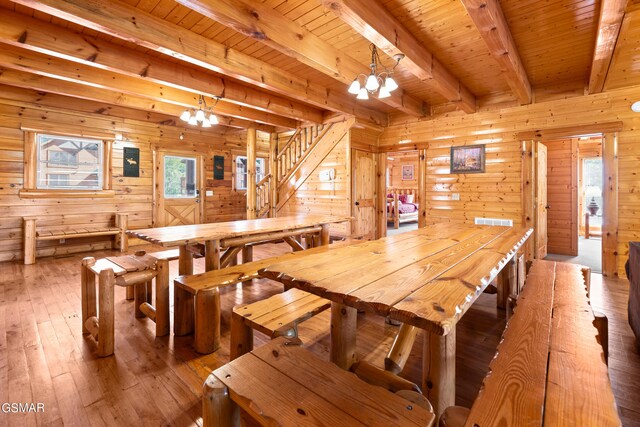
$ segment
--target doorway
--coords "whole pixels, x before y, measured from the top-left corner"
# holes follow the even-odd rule
[[[540,142],[547,147],[547,229],[548,251],[547,259],[570,262],[588,266],[596,273],[602,273],[602,239],[603,199],[602,194],[603,184],[602,135],[588,135]]]
[[[201,194],[202,178],[202,161],[200,156],[173,152],[158,152],[157,157],[157,164],[155,169],[156,193],[155,226],[168,226],[196,224],[201,222],[202,214]]]
[[[385,180],[387,236],[418,229],[419,206],[418,201],[418,183],[419,155],[417,150],[413,151],[389,152],[386,156]]]
[[[374,153],[353,149],[351,151],[352,171],[352,197],[353,201],[352,212],[352,216],[354,219],[352,223],[352,235],[359,236],[366,240],[372,240],[376,238],[376,165]]]

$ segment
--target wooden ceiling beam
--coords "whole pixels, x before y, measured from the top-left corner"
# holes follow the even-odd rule
[[[387,125],[388,119],[386,114],[363,106],[344,93],[336,93],[295,74],[286,72],[271,65],[156,17],[116,0],[94,0],[89,3],[83,0],[11,0],[14,2],[42,12],[142,46],[218,73],[224,74],[242,81],[318,107],[351,115],[383,125]]]
[[[364,72],[368,73],[368,64],[361,63],[309,31],[304,27],[270,7],[260,3],[241,0],[176,0],[177,2],[210,18],[246,36],[254,39],[323,73],[347,85],[351,84],[355,77]],[[424,102],[399,89],[391,93],[390,97],[378,100],[407,114],[418,117],[424,116],[426,111]]]
[[[47,93],[51,93],[113,105],[117,105],[140,110],[155,112],[171,116],[178,117],[184,108],[178,105],[162,102],[110,90],[53,78],[17,70],[0,67],[0,84],[30,89]],[[276,127],[234,118],[219,116],[220,125],[244,129],[254,125],[259,130],[266,132],[274,132]]]
[[[436,91],[448,100],[456,103],[459,108],[468,113],[476,112],[476,100],[474,95],[434,57],[432,53],[394,16],[378,1],[362,0],[321,0],[325,7],[333,12],[356,31],[390,56],[400,53],[406,55],[400,64],[422,81],[426,82]]]
[[[590,94],[603,92],[606,79],[622,23],[625,14],[626,0],[602,0],[596,40],[591,67],[588,90]]]
[[[198,104],[198,95],[193,93],[170,87],[163,86],[149,81],[87,66],[35,52],[0,44],[0,66],[51,77],[86,85],[107,89],[153,100],[176,105],[181,107],[181,112],[186,108],[195,108]],[[227,116],[248,121],[252,121],[268,125],[290,128],[297,128],[301,122],[295,120],[244,107],[221,100],[216,104],[214,99],[205,97],[208,107],[216,106],[212,109],[218,117]]]
[[[0,17],[0,41],[57,57],[143,79],[212,97],[220,96],[231,103],[303,121],[322,123],[323,110],[233,81],[193,67],[188,67],[181,64],[165,61],[160,58],[112,44],[96,37],[91,37],[4,9]]]
[[[509,27],[498,0],[461,0],[461,1],[481,35],[491,54],[501,67],[505,78],[509,86],[521,104],[530,104],[532,100],[532,90],[528,77]]]

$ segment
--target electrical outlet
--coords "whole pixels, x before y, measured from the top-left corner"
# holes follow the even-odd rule
[[[458,200],[459,202],[460,198],[460,194],[458,193],[452,193],[451,198],[453,200]]]

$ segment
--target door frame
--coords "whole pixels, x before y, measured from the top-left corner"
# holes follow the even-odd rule
[[[163,156],[168,155],[173,155],[183,157],[196,158],[196,167],[197,187],[199,202],[198,210],[200,223],[206,223],[204,204],[206,200],[204,191],[204,180],[205,176],[204,165],[204,160],[202,155],[190,151],[161,148],[157,148],[152,151],[153,167],[154,172],[152,178],[153,192],[152,227],[159,227],[159,214],[164,209],[163,200],[164,200],[163,191],[164,186],[162,185],[164,178],[160,179],[159,174],[164,174],[163,163]]]
[[[522,198],[522,224],[527,227],[532,227],[535,222],[535,157],[534,142],[598,134],[602,134],[603,182],[606,184],[603,193],[602,256],[602,275],[608,277],[618,277],[618,262],[617,258],[618,232],[618,159],[617,153],[618,134],[623,128],[623,123],[619,121],[607,123],[522,132],[518,133],[518,137],[522,145],[522,178],[521,182]],[[530,238],[524,247],[527,260],[533,259],[533,243]]]

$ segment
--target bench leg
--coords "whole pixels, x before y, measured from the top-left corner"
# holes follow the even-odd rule
[[[424,331],[423,365],[422,372],[422,389],[433,406],[436,417],[440,416],[446,408],[455,405],[455,365],[456,339],[455,326],[453,326],[451,332],[445,336],[434,334],[428,331]]]
[[[96,297],[95,274],[88,268],[95,263],[95,258],[91,257],[87,257],[82,260],[81,271],[81,288],[82,310],[82,333],[87,335],[90,331],[86,328],[85,323],[89,318],[97,316]]]
[[[135,318],[143,318],[147,316],[140,310],[140,305],[147,301],[147,282],[142,283],[138,283],[133,286],[135,290],[135,303],[134,301],[135,309]]]
[[[231,323],[230,352],[230,361],[249,352],[253,349],[253,329],[244,323],[244,317],[236,313],[232,313]]]
[[[512,257],[499,273],[497,279],[497,307],[501,309],[506,309],[509,295],[516,293],[517,283],[517,266],[515,257]]]
[[[194,323],[194,300],[193,295],[178,286],[174,286],[174,335],[181,336],[189,334],[193,331]]]
[[[209,427],[218,426],[223,427],[240,426],[240,413],[237,404],[231,399],[228,388],[211,373],[203,385],[202,409],[203,419],[203,427]]]
[[[220,251],[220,242],[217,240],[209,240],[205,242],[205,271],[217,270],[221,268]]]
[[[330,228],[329,224],[322,224],[321,228],[320,239],[320,245],[329,245],[330,243]]]
[[[23,237],[24,241],[24,264],[27,265],[34,264],[36,256],[36,219],[25,219],[23,222],[23,227],[24,233]]]
[[[155,301],[156,315],[156,336],[164,336],[170,334],[170,321],[169,270],[169,264],[167,260],[158,260],[156,266],[157,270],[156,283],[156,297]]]
[[[105,357],[113,354],[114,350],[114,291],[115,277],[112,269],[108,269],[100,272],[99,281],[99,321],[98,344],[98,356]]]
[[[193,254],[189,251],[185,245],[181,245],[179,248],[179,275],[193,275]]]
[[[356,337],[357,309],[336,302],[332,302],[331,307],[331,339],[330,360],[340,368],[348,370],[356,359]]]
[[[126,288],[126,300],[134,300],[135,296],[134,286],[129,286],[127,287]]]
[[[406,324],[402,324],[387,355],[384,360],[385,370],[389,371],[395,374],[399,374],[403,369],[409,356],[415,340],[418,330],[416,327]]]
[[[250,262],[254,261],[253,260],[253,246],[249,246],[245,245],[242,249],[242,264]],[[243,284],[251,284],[252,280],[248,280],[248,281],[243,282]]]
[[[220,348],[220,323],[221,319],[220,298],[220,293],[217,288],[210,290],[197,292],[195,299],[195,332],[194,345],[196,352],[203,354],[209,354]]]

